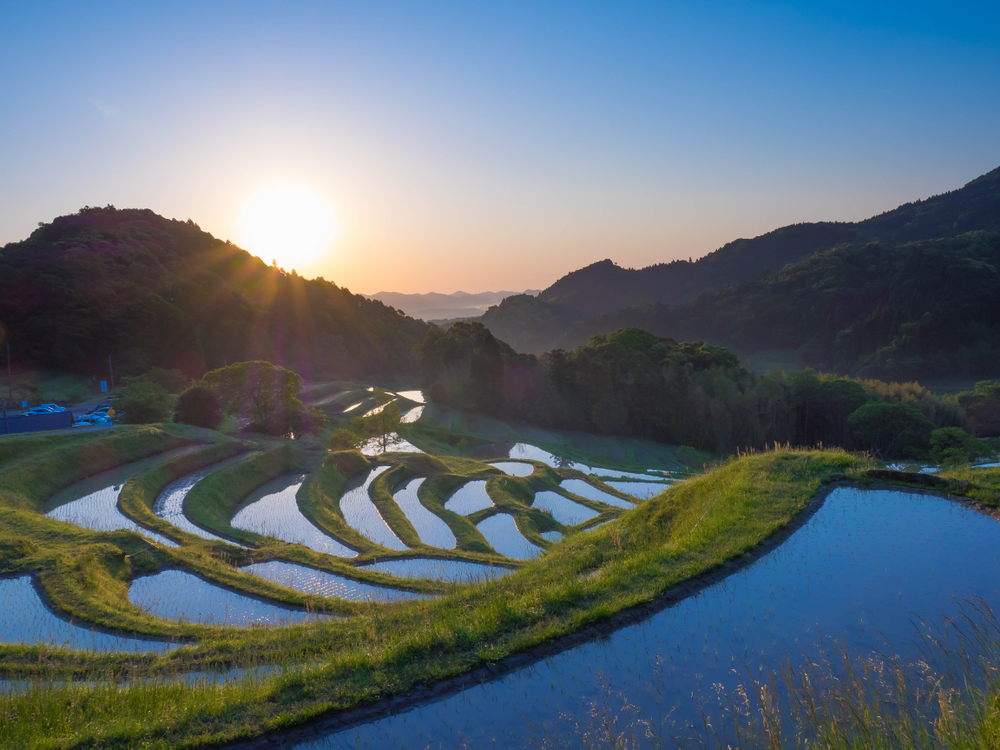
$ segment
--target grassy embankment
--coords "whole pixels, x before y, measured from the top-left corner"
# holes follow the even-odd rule
[[[784,451],[735,460],[645,503],[607,527],[571,535],[541,559],[522,566],[518,573],[494,582],[467,586],[442,599],[358,609],[357,615],[341,621],[279,630],[284,640],[322,645],[311,664],[297,672],[238,680],[217,686],[147,683],[124,686],[75,687],[57,686],[0,698],[0,712],[11,718],[0,727],[0,743],[13,746],[88,747],[194,747],[257,735],[413,688],[419,684],[454,676],[610,618],[745,553],[782,527],[807,505],[822,483],[837,474],[859,475],[869,464],[845,453]]]

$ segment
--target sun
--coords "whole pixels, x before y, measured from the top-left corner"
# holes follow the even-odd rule
[[[282,268],[300,271],[315,263],[331,249],[336,235],[336,223],[330,206],[317,192],[303,185],[287,184],[275,184],[259,190],[246,201],[240,220],[243,247],[268,262],[275,261]]]

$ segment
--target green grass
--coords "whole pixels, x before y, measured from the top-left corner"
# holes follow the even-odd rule
[[[125,595],[127,580],[135,573],[177,564],[209,578],[245,589],[251,585],[232,565],[238,548],[185,535],[179,550],[157,547],[130,533],[99,534],[48,521],[34,511],[42,501],[23,486],[25,473],[10,468],[0,472],[0,503],[8,503],[7,473],[13,471],[17,522],[33,528],[33,550],[12,550],[22,569],[38,570],[57,604],[96,622],[116,621],[121,627],[199,639],[198,643],[164,655],[80,654],[39,647],[6,647],[0,652],[8,673],[53,677],[63,674],[167,675],[209,664],[303,663],[298,670],[212,686],[152,682],[123,686],[34,687],[21,695],[0,695],[0,716],[13,717],[0,724],[0,747],[200,747],[247,738],[459,674],[609,618],[742,555],[793,519],[809,502],[823,482],[836,475],[862,476],[869,462],[841,452],[780,451],[729,462],[623,514],[617,522],[590,532],[574,532],[536,561],[522,564],[514,575],[481,585],[436,587],[451,594],[440,599],[385,605],[314,601],[348,617],[342,620],[276,629],[247,630],[162,622],[130,606]],[[395,455],[394,480],[434,469],[420,501],[437,512],[450,490],[471,478],[488,478],[496,509],[513,513],[529,539],[552,520],[527,504],[532,488],[553,487],[561,474],[541,467],[528,479],[505,477],[481,463],[461,458]],[[332,524],[339,516],[335,501],[352,471],[368,465],[356,455],[329,454],[304,487],[299,500]],[[185,469],[207,458],[204,450],[147,471],[127,484],[130,508],[148,510],[156,491]],[[440,515],[464,534],[454,555],[460,559],[499,560],[486,549],[477,550],[473,526]],[[218,524],[243,489],[221,483],[211,491],[215,510],[204,518]],[[306,560],[308,550],[266,539],[251,553]],[[295,593],[260,581],[259,593],[291,603]],[[11,539],[16,539],[5,512],[0,524]],[[326,558],[328,566],[342,569],[351,564]],[[373,554],[369,542],[360,558]]]

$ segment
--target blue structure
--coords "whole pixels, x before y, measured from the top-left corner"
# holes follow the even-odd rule
[[[53,430],[69,428],[73,423],[72,411],[66,411],[32,415],[14,415],[7,413],[5,418],[0,417],[0,435],[21,433],[46,430]]]

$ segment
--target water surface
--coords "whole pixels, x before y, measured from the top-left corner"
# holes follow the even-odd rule
[[[145,469],[198,450],[204,446],[195,444],[160,454],[95,475],[73,485],[55,494],[47,504],[48,510],[46,516],[95,531],[107,531],[126,530],[135,532],[149,539],[169,547],[179,547],[177,543],[155,532],[140,526],[118,509],[118,499],[125,484],[129,479]]]
[[[672,485],[656,482],[606,481],[605,483],[616,490],[621,492],[643,500],[648,499],[657,495],[670,488]]]
[[[0,641],[27,645],[40,644],[76,650],[103,652],[161,652],[175,648],[179,644],[161,640],[131,637],[123,634],[100,630],[83,620],[75,620],[57,615],[43,602],[31,575],[0,578],[0,601],[3,605],[0,609]]]
[[[481,521],[476,527],[495,551],[499,554],[512,559],[528,559],[539,556],[543,550],[526,539],[521,533],[517,526],[514,517],[505,513],[499,513]]]
[[[345,558],[355,557],[357,552],[328,535],[311,522],[300,510],[296,498],[304,479],[303,474],[292,474],[275,480],[263,486],[250,495],[232,519],[231,525],[235,528],[277,538],[287,542],[301,544],[315,551]]]
[[[193,574],[179,570],[166,570],[158,573],[133,579],[129,592],[129,600],[136,606],[159,618],[205,624],[247,627],[253,625],[284,625],[321,619],[327,616],[284,606],[252,597],[207,581]]]
[[[421,477],[409,480],[392,497],[414,527],[422,543],[436,547],[453,550],[456,546],[456,538],[446,523],[422,504],[418,496],[418,490],[426,479]]]
[[[386,560],[358,567],[399,577],[420,578],[457,583],[473,583],[496,579],[514,572],[512,568],[464,561],[429,558],[409,558]]]
[[[324,571],[284,561],[272,561],[263,563],[255,563],[241,568],[241,570],[258,576],[273,583],[305,593],[356,601],[403,601],[428,597],[423,594],[365,583]]]
[[[243,453],[206,467],[180,478],[167,486],[154,501],[153,510],[155,514],[185,532],[213,541],[221,541],[238,546],[243,546],[224,538],[205,530],[191,522],[184,513],[184,504],[188,495],[197,483],[209,475],[235,463],[258,455],[259,451]]]
[[[449,748],[454,746],[524,748],[530,722],[556,733],[556,714],[563,711],[584,722],[589,705],[609,693],[615,706],[627,699],[657,724],[673,705],[680,707],[668,721],[665,734],[685,736],[688,722],[700,725],[692,693],[711,698],[713,682],[732,688],[742,658],[755,675],[764,658],[773,666],[785,652],[797,660],[815,653],[818,635],[845,639],[848,645],[863,652],[886,648],[883,633],[903,656],[912,655],[914,617],[940,622],[941,615],[956,615],[961,599],[979,595],[1000,612],[1000,524],[985,515],[943,498],[913,493],[839,488],[832,492],[821,509],[781,545],[742,570],[637,624],[626,626],[603,639],[578,646],[499,679],[469,688],[445,698],[314,741],[285,745],[300,750],[327,748]]]
[[[509,475],[519,477],[525,477],[529,476],[533,473],[535,468],[532,464],[513,461],[507,462],[494,462],[489,464]]]
[[[619,508],[626,509],[631,509],[635,507],[634,503],[629,502],[597,488],[582,480],[576,479],[569,479],[560,483],[560,487],[573,494],[594,501],[599,502]]]
[[[599,515],[596,511],[572,501],[553,491],[541,491],[536,493],[532,505],[533,507],[549,511],[555,520],[564,525],[571,526],[587,521]]]
[[[346,523],[371,541],[393,550],[401,551],[409,549],[394,533],[383,518],[369,496],[369,488],[375,479],[390,468],[389,466],[380,466],[373,469],[362,481],[355,480],[350,483],[339,504]]]
[[[483,509],[495,507],[486,490],[487,480],[474,480],[463,485],[454,492],[444,504],[446,510],[465,516],[469,515]]]

